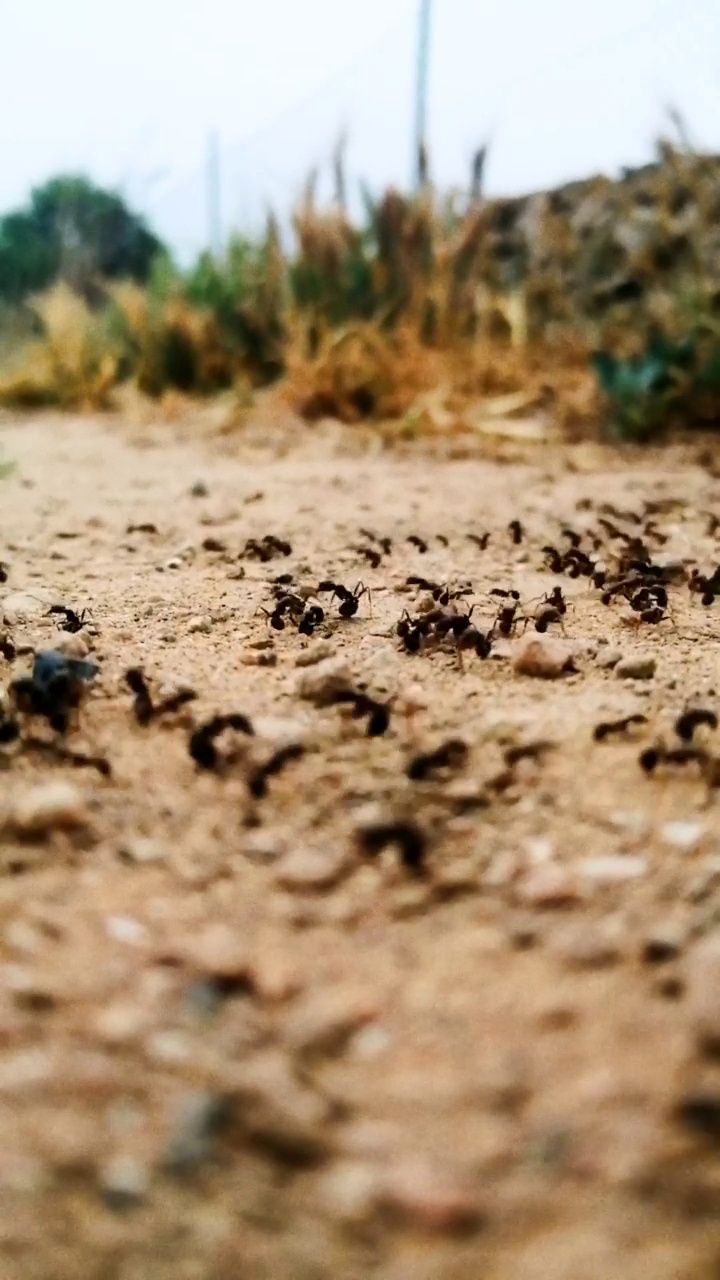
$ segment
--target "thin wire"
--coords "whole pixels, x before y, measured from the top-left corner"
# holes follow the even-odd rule
[[[292,103],[257,129],[237,139],[222,151],[221,160],[223,164],[245,148],[253,145],[276,130],[337,83],[345,80],[354,69],[400,29],[407,21],[414,4],[407,0],[401,15],[396,18],[363,49],[331,72],[324,80],[315,85]],[[202,168],[202,161],[198,161],[179,178],[177,184],[157,196],[157,204],[168,198],[189,179],[198,174]]]

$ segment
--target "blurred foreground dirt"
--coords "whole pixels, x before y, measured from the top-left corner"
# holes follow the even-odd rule
[[[160,428],[135,434],[116,423],[41,418],[2,424],[0,456],[17,461],[17,473],[0,482],[2,611],[18,657],[0,661],[4,685],[30,667],[32,651],[61,644],[95,658],[102,669],[67,743],[111,762],[110,779],[34,751],[0,747],[0,1272],[4,1280],[571,1280],[709,1280],[720,1275],[720,950],[720,816],[718,797],[692,764],[645,776],[637,760],[689,703],[717,709],[719,612],[677,586],[665,622],[639,626],[617,602],[605,607],[586,579],[557,578],[544,567],[542,546],[559,541],[563,525],[594,531],[604,503],[630,536],[654,502],[658,555],[712,569],[719,558],[720,481],[681,448],[623,458],[609,451],[541,452],[515,463],[345,452],[335,441],[272,452]],[[512,636],[487,661],[443,651],[404,654],[393,630],[403,610],[419,607],[408,575],[473,587],[474,620],[488,629],[501,602],[490,589],[518,589],[524,607],[561,583],[570,605],[562,625],[576,671],[550,681],[515,674]],[[244,754],[221,775],[198,771],[186,750],[191,724],[229,710],[252,718],[259,750],[292,743],[306,748],[253,799]],[[327,579],[370,588],[351,621],[324,595],[327,624],[312,638],[268,626],[272,580],[284,572],[309,585]],[[389,732],[374,739],[344,706],[317,706],[311,694],[319,654],[391,707]],[[357,849],[357,827],[391,813],[415,819],[427,837],[427,872],[413,877],[391,849],[371,860]],[[191,684],[199,698],[176,715],[138,726],[123,673],[141,665],[158,695]],[[465,767],[410,781],[407,762],[451,736],[471,748]],[[293,549],[268,563],[237,558],[248,540],[272,533]],[[509,746],[551,744],[492,792]],[[89,610],[82,632],[70,638],[46,612],[53,603]],[[594,742],[594,725],[634,713],[647,718],[639,730]],[[370,544],[362,529],[393,542],[375,567],[354,548]],[[646,658],[647,679],[618,676],[617,661]],[[507,527],[517,517],[525,532],[516,546]]]

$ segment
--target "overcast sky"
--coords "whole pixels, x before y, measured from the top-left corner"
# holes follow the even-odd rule
[[[288,206],[313,162],[326,160],[342,129],[348,134],[348,168],[374,186],[409,179],[417,2],[413,0],[367,0],[353,6],[334,0],[162,0],[3,0],[0,34],[0,211],[22,202],[32,185],[59,171],[84,171],[100,181],[121,186],[183,254],[201,246],[207,231],[203,159],[209,130],[220,134],[224,223],[256,224],[267,202]],[[717,0],[608,0],[591,5],[578,0],[434,0],[429,135],[435,175],[443,184],[464,181],[473,149],[487,139],[491,146],[487,183],[494,192],[525,190],[648,158],[656,133],[669,128],[663,112],[669,102],[681,108],[696,144],[720,151],[720,7]]]

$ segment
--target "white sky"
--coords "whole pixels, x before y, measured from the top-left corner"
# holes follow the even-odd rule
[[[375,188],[387,181],[408,181],[417,0],[363,0],[362,6],[331,0],[124,0],[2,0],[0,38],[0,211],[24,201],[30,186],[59,171],[84,171],[100,181],[121,186],[182,254],[200,247],[206,234],[203,157],[208,130],[221,131],[224,223],[257,224],[267,200],[286,209],[314,161],[325,161],[343,128],[348,132],[350,175],[361,175]],[[682,110],[696,144],[720,151],[720,8],[714,0],[543,0],[434,0],[429,138],[435,175],[443,184],[465,180],[474,146],[490,139],[489,189],[511,193],[648,158],[656,134],[668,128],[663,109],[671,101]]]

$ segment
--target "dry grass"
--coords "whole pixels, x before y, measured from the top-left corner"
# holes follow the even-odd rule
[[[285,253],[273,219],[260,242],[232,241],[222,262],[206,256],[184,277],[163,263],[148,290],[129,285],[104,286],[105,305],[93,311],[64,285],[31,302],[44,336],[25,345],[0,383],[0,403],[98,408],[112,404],[115,386],[129,378],[149,398],[171,393],[207,395],[226,388],[263,386],[284,375],[283,395],[308,420],[330,415],[350,423],[362,420],[405,420],[412,429],[463,424],[473,404],[493,401],[496,416],[547,407],[571,429],[598,419],[600,408],[587,358],[594,347],[610,343],[620,353],[638,347],[654,324],[671,334],[683,332],[694,313],[713,318],[720,305],[720,164],[714,159],[663,148],[658,163],[614,183],[604,177],[526,199],[483,201],[476,188],[460,203],[441,198],[430,185],[415,199],[390,189],[379,200],[366,199],[366,219],[357,226],[346,212],[341,158],[336,159],[336,199],[331,208],[319,208],[311,179],[294,219],[295,248]]]

